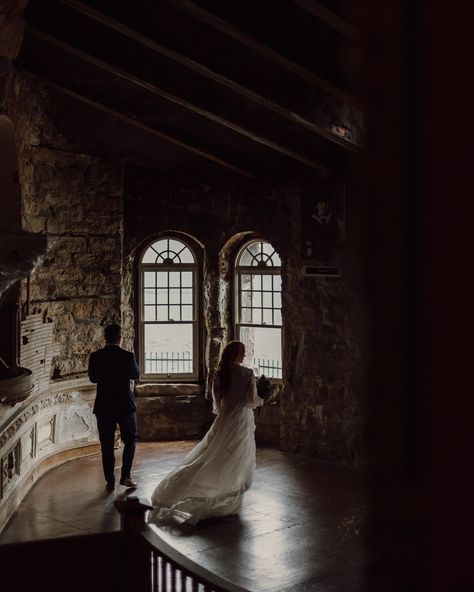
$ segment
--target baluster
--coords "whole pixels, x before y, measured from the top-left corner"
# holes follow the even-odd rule
[[[162,558],[161,556],[160,567],[160,584],[159,592],[167,592],[168,588],[167,583],[167,563],[163,556]]]
[[[192,579],[192,592],[199,592],[199,583],[195,576],[193,574]]]
[[[160,557],[156,551],[155,552],[155,561],[153,565],[154,570],[153,575],[153,592],[160,592],[160,578],[159,565]]]
[[[180,570],[180,592],[187,592],[187,587],[186,582],[187,578],[186,573],[182,570]]]
[[[162,592],[162,582],[161,573],[162,557],[158,554],[157,553],[156,574],[156,581],[157,589],[156,587],[157,592]]]
[[[154,588],[154,572],[155,556],[155,552],[152,550],[150,554],[149,569],[149,573],[148,584],[147,589],[151,592],[153,592]]]
[[[177,592],[176,581],[176,567],[172,564],[170,564],[171,576],[171,592]]]

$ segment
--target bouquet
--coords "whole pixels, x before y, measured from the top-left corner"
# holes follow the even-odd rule
[[[256,387],[257,385],[257,393],[259,397],[263,399],[265,403],[270,404],[277,404],[277,396],[279,392],[279,388],[277,384],[272,383],[266,376],[262,374],[257,380]]]

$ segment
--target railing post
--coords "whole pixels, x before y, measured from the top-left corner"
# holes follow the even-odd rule
[[[123,579],[122,592],[149,592],[151,589],[151,563],[150,559],[151,555],[146,546],[140,545],[140,541],[133,534],[131,526],[133,522],[135,528],[146,525],[145,518],[145,513],[153,507],[142,501],[137,497],[130,497],[124,500],[116,500],[114,504],[120,514],[121,518],[122,547],[123,551]]]

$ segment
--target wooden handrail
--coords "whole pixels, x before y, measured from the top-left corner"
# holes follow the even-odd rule
[[[178,572],[184,583],[178,589],[183,591],[203,589],[210,592],[249,592],[249,591],[215,574],[194,562],[163,540],[157,532],[148,525],[145,519],[146,512],[153,507],[137,497],[129,497],[128,499],[115,501],[115,505],[121,516],[121,525],[125,554],[124,558],[127,572],[125,592],[163,592],[178,590],[173,583],[174,577],[169,585],[153,575],[158,573],[158,560],[163,565],[169,565],[172,573]],[[186,582],[191,583],[188,588]]]

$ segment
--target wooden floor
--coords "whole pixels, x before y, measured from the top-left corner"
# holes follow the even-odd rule
[[[326,462],[267,448],[259,448],[257,454],[257,471],[253,486],[245,495],[241,516],[203,521],[187,532],[169,532],[159,529],[163,538],[198,563],[228,579],[255,592],[353,592],[362,590],[365,558],[362,532],[366,509],[364,474]],[[113,493],[105,492],[99,455],[74,461],[50,471],[35,484],[0,535],[0,544],[56,538],[80,534],[113,532],[119,529],[119,517],[113,505],[113,499],[131,495],[148,498],[158,482],[194,446],[193,442],[139,443],[133,473],[140,486],[134,493],[119,485]]]

